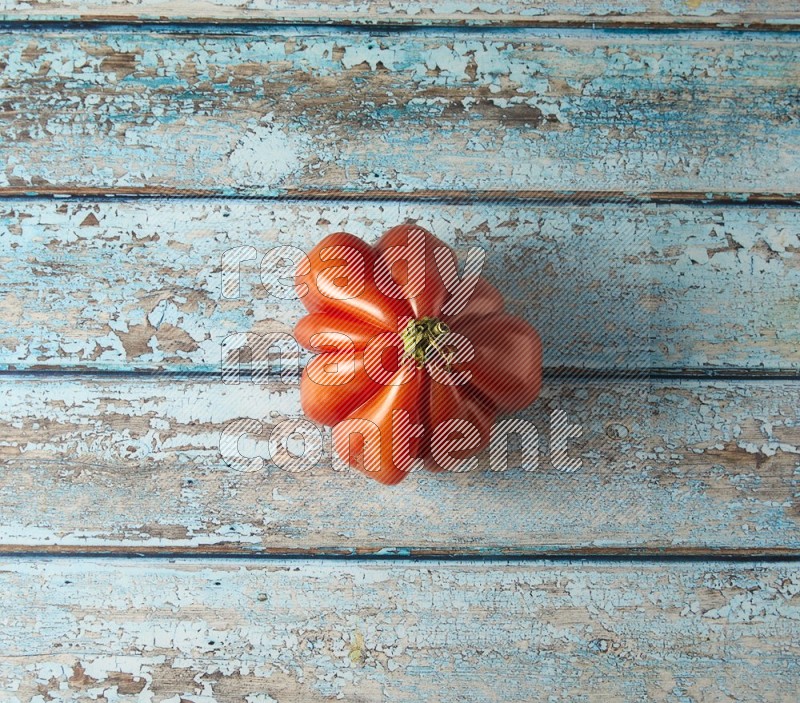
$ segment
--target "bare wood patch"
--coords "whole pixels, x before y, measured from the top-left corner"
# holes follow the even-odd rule
[[[531,701],[558,695],[571,700],[587,694],[598,699],[625,700],[638,696],[654,701],[719,699],[721,690],[732,699],[764,703],[790,700],[799,683],[796,662],[800,582],[796,564],[747,562],[629,563],[546,562],[361,564],[319,561],[247,561],[55,560],[6,559],[0,566],[5,614],[11,624],[0,632],[3,651],[0,686],[22,700],[52,692],[78,702],[107,698],[143,696],[169,700],[320,702],[340,697],[353,701],[486,700]]]
[[[0,297],[0,365],[17,368],[66,367],[220,371],[222,341],[233,332],[290,332],[303,310],[298,300],[281,300],[267,291],[260,276],[261,259],[273,247],[288,243],[307,251],[327,233],[346,229],[372,242],[389,227],[406,220],[421,223],[463,254],[472,246],[486,250],[485,276],[502,290],[511,311],[528,319],[543,335],[546,365],[551,369],[739,368],[797,371],[800,361],[800,217],[796,209],[681,205],[592,205],[395,203],[177,201],[161,199],[152,201],[59,203],[8,200],[0,213],[4,297]],[[256,257],[241,264],[237,299],[222,298],[221,269],[223,252],[237,246],[254,246]]]
[[[610,382],[569,379],[546,384],[542,397],[519,418],[532,422],[539,433],[539,467],[529,472],[518,468],[522,457],[512,440],[507,471],[493,472],[487,454],[471,472],[459,474],[413,474],[397,488],[387,489],[354,472],[332,470],[329,454],[299,473],[287,473],[271,463],[267,440],[278,421],[302,416],[295,386],[241,384],[234,386],[176,378],[5,378],[2,391],[7,400],[1,413],[0,550],[18,550],[245,553],[374,554],[704,553],[795,553],[800,531],[795,485],[800,461],[800,429],[797,422],[798,384],[790,382]],[[232,421],[249,417],[261,424],[238,442],[245,457],[264,457],[262,465],[249,473],[227,463],[220,450],[220,437]],[[568,443],[568,458],[581,460],[580,470],[567,474],[554,458],[552,416],[559,409],[583,432]]]
[[[646,0],[633,4],[595,1],[549,0],[537,2],[535,8],[523,0],[496,0],[488,8],[463,0],[441,3],[419,0],[364,0],[345,6],[326,0],[310,3],[293,0],[145,0],[114,0],[110,2],[71,0],[28,2],[21,0],[4,0],[0,5],[0,18],[8,21],[165,22],[293,23],[345,24],[362,25],[514,26],[685,27],[731,29],[792,29],[800,22],[800,14],[791,0],[747,0],[734,6],[722,0],[688,0],[680,4],[663,0]]]
[[[10,32],[0,35],[4,119],[0,132],[8,154],[0,180],[0,193],[106,192],[280,195],[291,193],[468,193],[494,191],[514,195],[537,192],[565,195],[594,190],[626,194],[691,193],[693,197],[791,197],[800,191],[795,84],[800,40],[793,33],[731,42],[724,34],[672,35],[633,33],[596,35],[552,29],[532,35],[512,31],[481,34],[431,30],[387,37],[317,28],[275,29],[244,34],[98,33],[89,40],[77,33],[39,32],[33,37]]]

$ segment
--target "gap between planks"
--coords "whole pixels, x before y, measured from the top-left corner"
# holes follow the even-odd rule
[[[0,545],[0,558],[9,557],[24,559],[75,559],[79,558],[171,560],[181,559],[198,560],[210,559],[269,562],[288,560],[299,560],[396,563],[455,562],[486,564],[515,562],[528,563],[585,561],[589,563],[601,563],[622,560],[633,563],[689,563],[713,560],[732,563],[748,562],[755,560],[767,562],[800,562],[800,549],[779,547],[769,548],[706,547],[656,548],[599,548],[522,550],[511,548],[482,547],[487,553],[410,547],[366,548],[319,547],[311,549],[261,548],[257,551],[233,551],[229,547],[212,545],[189,549],[175,549],[156,547],[75,547],[59,545],[31,549],[21,545]]]
[[[223,193],[209,189],[194,189],[159,187],[65,188],[46,186],[0,186],[0,199],[59,200],[81,201],[101,198],[116,201],[158,199],[186,201],[212,199],[231,201],[298,202],[337,201],[366,203],[371,202],[422,203],[463,205],[490,204],[540,204],[588,206],[602,204],[636,205],[653,204],[659,205],[736,206],[770,205],[780,207],[800,206],[800,192],[729,192],[654,191],[638,193],[620,191],[478,190],[460,191],[417,190],[410,192],[371,190],[352,192],[337,190],[287,190],[278,195],[249,193],[244,189],[229,193]]]
[[[790,0],[750,2],[744,10],[730,11],[729,3],[707,0],[679,4],[647,0],[634,6],[629,3],[609,2],[596,5],[556,0],[539,3],[535,11],[522,2],[495,3],[491,10],[483,10],[475,4],[457,1],[442,7],[410,2],[358,2],[346,9],[329,2],[297,6],[291,2],[268,3],[219,1],[194,3],[141,1],[124,3],[76,2],[21,3],[11,0],[0,4],[0,27],[85,28],[122,24],[146,27],[172,26],[187,29],[218,27],[243,28],[281,26],[324,26],[378,30],[399,30],[430,27],[463,29],[540,28],[680,30],[761,31],[797,31],[800,27],[800,13]]]
[[[800,381],[800,369],[792,370],[777,368],[729,368],[723,367],[701,368],[664,368],[646,369],[544,368],[544,380],[556,381],[568,379],[577,380],[603,380],[629,383],[635,381],[646,383],[652,381],[670,380],[757,381]],[[178,369],[163,369],[147,367],[118,369],[88,365],[78,366],[18,365],[17,364],[0,365],[0,378],[40,379],[49,377],[62,379],[105,378],[137,378],[142,379],[169,378],[179,381],[184,380],[216,382],[221,380],[221,370],[215,367],[205,367]],[[276,381],[287,376],[296,379],[297,373],[284,374],[271,372],[264,377]],[[241,382],[252,381],[252,370],[243,368],[238,377]]]

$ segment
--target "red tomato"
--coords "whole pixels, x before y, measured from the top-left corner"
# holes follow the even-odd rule
[[[542,348],[538,333],[525,321],[505,313],[502,295],[484,279],[478,279],[468,297],[448,277],[448,262],[455,262],[453,251],[429,232],[415,225],[401,225],[388,230],[373,247],[347,232],[327,236],[308,255],[309,262],[297,269],[296,286],[309,313],[297,323],[295,335],[299,343],[317,354],[306,367],[301,378],[301,404],[308,418],[333,428],[334,448],[343,461],[385,484],[395,484],[406,477],[417,459],[429,470],[457,470],[459,464],[483,450],[489,443],[491,427],[498,413],[520,410],[537,398],[542,382]],[[462,301],[462,309],[453,311],[454,298]]]

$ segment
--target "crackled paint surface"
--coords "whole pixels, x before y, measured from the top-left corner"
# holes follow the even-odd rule
[[[0,634],[0,685],[5,701],[117,702],[270,703],[346,701],[505,701],[706,701],[791,702],[800,683],[800,573],[796,563],[671,563],[500,562],[491,564],[409,563],[350,564],[324,561],[177,561],[6,560],[0,563],[0,586],[4,595]]]
[[[521,471],[514,452],[508,472],[489,472],[485,453],[474,471],[460,474],[414,474],[391,491],[351,470],[335,471],[327,454],[318,465],[290,474],[269,462],[268,438],[276,422],[301,415],[296,385],[238,384],[177,378],[30,378],[5,376],[0,388],[6,402],[0,411],[0,544],[14,548],[166,550],[332,553],[533,553],[579,549],[594,552],[647,549],[692,554],[706,550],[793,550],[800,546],[800,515],[796,498],[800,473],[800,385],[794,382],[566,381],[546,383],[541,399],[518,417],[532,421],[540,435],[540,465],[533,471]],[[230,421],[249,417],[263,423],[238,443],[243,455],[268,459],[259,470],[245,471],[227,466],[220,453],[220,436]],[[582,428],[582,436],[569,442],[569,456],[583,461],[575,473],[560,472],[551,455],[551,412],[558,408]]]
[[[347,5],[293,0],[0,2],[0,20],[227,20],[225,27],[7,28],[0,35],[0,471],[0,697],[12,703],[105,701],[109,703],[279,703],[324,701],[794,701],[800,680],[800,579],[796,563],[669,561],[452,562],[287,560],[276,555],[401,557],[529,555],[797,555],[800,548],[800,382],[787,380],[647,380],[645,369],[797,373],[800,217],[789,201],[799,194],[798,34],[422,28],[411,31],[236,27],[251,21],[444,24],[646,24],[789,28],[798,18],[795,2],[642,0],[624,7],[606,2],[363,0]],[[224,464],[219,434],[234,419],[252,418],[262,427],[239,443],[245,455],[268,457],[268,435],[277,422],[300,414],[296,385],[229,385],[191,372],[215,370],[225,333],[287,331],[301,310],[296,303],[275,303],[258,283],[258,259],[242,267],[242,298],[220,299],[220,254],[230,246],[310,245],[339,228],[373,240],[387,225],[417,220],[454,245],[489,249],[488,276],[544,335],[550,374],[540,400],[522,416],[539,429],[541,454],[537,470],[485,471],[441,475],[415,474],[393,490],[324,463],[293,475],[270,465],[248,473]],[[196,200],[105,201],[91,197],[106,194],[374,196],[371,202]],[[588,204],[617,192],[663,199],[779,199],[785,207]],[[583,428],[568,450],[583,466],[571,474],[554,467],[550,419],[556,409]],[[190,560],[83,560],[81,552],[203,557]],[[572,367],[612,369],[615,380],[570,377]],[[575,206],[518,202],[543,193],[573,200]],[[35,193],[82,195],[79,203],[33,200]],[[71,557],[53,561],[9,555],[33,550]],[[379,201],[385,193],[417,202]]]
[[[319,0],[312,2],[296,0],[100,0],[0,0],[0,18],[7,20],[131,20],[148,21],[305,22],[357,24],[474,25],[550,25],[554,24],[603,26],[628,25],[668,26],[714,26],[723,28],[774,27],[792,27],[800,22],[800,12],[793,0],[638,0],[634,2],[615,2],[607,0],[540,0],[533,4],[524,0],[358,0],[348,3]]]
[[[488,252],[485,274],[504,293],[510,310],[534,323],[543,337],[547,367],[623,369],[730,367],[797,370],[800,363],[800,211],[788,208],[672,206],[460,205],[396,203],[174,201],[160,200],[139,202],[38,202],[11,200],[0,203],[0,363],[6,367],[77,366],[110,369],[168,369],[219,370],[222,340],[233,332],[290,332],[304,310],[298,300],[279,300],[265,290],[260,277],[261,259],[270,248],[289,244],[308,251],[326,234],[343,229],[372,241],[389,226],[409,220],[419,222],[461,252],[477,246]],[[242,264],[239,299],[221,298],[221,263],[223,252],[242,244],[256,247],[257,257]]]
[[[797,74],[800,67],[800,36],[750,33],[731,41],[725,33],[660,34],[547,30],[417,31],[386,36],[337,28],[294,28],[243,33],[228,28],[213,36],[193,33],[107,31],[90,35],[72,32],[0,33],[0,98],[7,116],[0,124],[0,145],[6,156],[0,176],[0,189],[15,193],[100,191],[277,194],[297,191],[439,193],[486,191],[502,193],[600,191],[635,193],[682,191],[704,194],[800,193],[800,129],[798,125]]]

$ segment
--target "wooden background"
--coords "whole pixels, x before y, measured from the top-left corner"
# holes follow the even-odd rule
[[[359,0],[349,3],[289,0],[0,0],[0,701],[123,701],[179,703],[371,701],[797,701],[800,678],[800,37],[800,10],[794,0],[644,0],[631,4],[562,0]],[[263,457],[271,426],[300,412],[295,383],[222,385],[219,378],[220,341],[231,332],[289,331],[301,310],[298,302],[277,302],[260,285],[257,260],[276,243],[309,248],[325,234],[343,228],[368,239],[408,219],[420,223],[459,249],[480,245],[489,251],[488,276],[544,337],[546,374],[542,398],[522,415],[540,427],[543,452],[538,470],[411,476],[394,490],[320,465],[294,475],[269,466],[245,473],[224,464],[219,436],[228,423],[245,417],[262,423],[241,449]],[[584,429],[569,449],[583,464],[574,474],[559,471],[548,451],[550,414],[557,408]],[[221,298],[220,255],[240,244],[256,247],[258,258],[243,264],[239,299]]]

